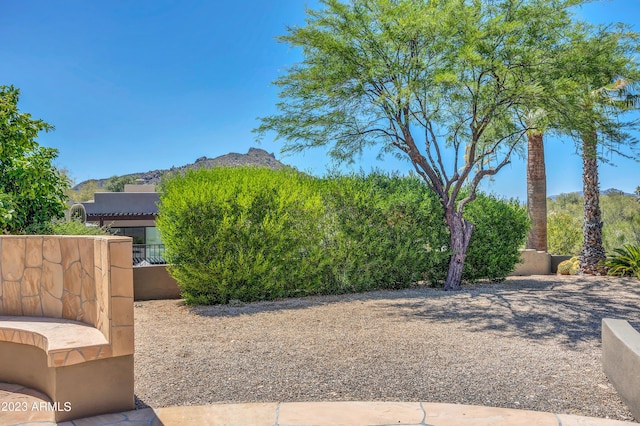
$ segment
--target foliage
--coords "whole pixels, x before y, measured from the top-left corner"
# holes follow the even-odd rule
[[[187,303],[208,304],[225,303],[232,299],[246,301],[277,298],[299,294],[310,294],[322,286],[326,262],[323,252],[322,234],[324,207],[321,196],[308,177],[286,169],[276,173],[262,168],[212,169],[189,170],[183,177],[178,175],[164,181],[159,216],[156,223],[166,248],[166,259],[171,265],[170,272],[180,285]]]
[[[467,281],[475,281],[486,278],[498,281],[504,280],[509,273],[513,271],[515,266],[521,259],[519,249],[525,243],[530,224],[527,209],[515,200],[506,201],[479,193],[477,199],[466,208],[465,216],[475,227],[469,246],[463,273],[463,279]]]
[[[579,257],[575,256],[558,264],[558,274],[563,275],[575,275],[579,272],[580,268],[580,261]]]
[[[103,192],[106,190],[98,188],[96,180],[92,179],[84,184],[80,189],[76,191],[72,190],[67,191],[67,194],[70,199],[76,202],[82,202],[89,201],[93,199],[96,192]]]
[[[178,282],[187,303],[201,304],[226,303],[232,300],[248,301],[314,294],[336,294],[386,288],[403,288],[423,280],[440,284],[445,277],[449,255],[447,229],[440,216],[442,207],[433,193],[417,178],[391,177],[380,174],[313,178],[288,169],[276,171],[252,168],[218,168],[192,171],[164,180],[157,225],[165,245],[171,273]],[[526,235],[526,212],[519,206],[481,195],[476,208],[468,212],[478,223],[478,230],[471,244],[468,267],[464,279],[471,280],[486,278],[500,280],[513,269],[518,259],[517,250]]]
[[[626,276],[634,276],[640,279],[640,246],[636,245],[626,245],[621,248],[614,249],[614,254],[609,256],[605,264],[608,269],[608,273],[611,275]]]
[[[410,160],[426,184],[438,197],[444,209],[441,213],[450,231],[450,266],[445,289],[459,289],[465,255],[474,226],[463,219],[464,207],[475,199],[477,187],[482,179],[496,174],[506,165],[527,131],[535,128],[519,119],[523,107],[541,104],[552,106],[550,100],[566,98],[566,74],[542,79],[556,63],[553,59],[573,28],[570,7],[586,2],[580,0],[468,1],[356,0],[346,3],[335,0],[321,0],[321,10],[308,10],[307,26],[290,28],[280,41],[302,49],[303,61],[293,66],[274,83],[280,88],[279,114],[263,118],[257,133],[262,136],[271,131],[286,141],[282,150],[296,152],[313,147],[328,146],[330,156],[337,161],[351,161],[368,146],[381,146],[381,153],[392,153]],[[458,196],[466,184],[469,194],[463,200]]]
[[[30,114],[18,112],[19,90],[11,86],[0,86],[0,231],[7,233],[27,233],[54,218],[62,217],[66,208],[65,193],[69,185],[68,179],[51,163],[57,156],[57,150],[40,146],[35,140],[41,130],[47,132],[54,127],[41,120],[32,120]]]
[[[413,178],[390,177],[377,173],[371,175],[333,176],[321,182],[323,196],[332,227],[329,231],[331,236],[327,253],[331,261],[331,276],[338,292],[367,290],[379,288],[402,288],[425,279],[435,282],[443,280],[448,252],[441,247],[446,246],[448,237],[439,214],[441,209],[435,196],[420,180]]]
[[[31,228],[32,234],[47,235],[110,235],[108,228],[95,226],[86,224],[76,219],[67,220],[63,219],[54,219],[49,222],[36,224]]]
[[[579,218],[568,213],[561,212],[555,213],[549,215],[547,220],[548,234],[548,253],[558,255],[571,255],[576,256],[581,252],[583,238],[581,230],[581,222]]]
[[[93,226],[82,222],[78,220],[71,220],[67,221],[63,220],[54,221],[51,225],[52,233],[54,235],[111,235],[106,227]]]
[[[114,192],[124,192],[124,188],[126,184],[134,184],[136,179],[134,175],[126,175],[122,176],[113,176],[105,183],[104,187],[107,191]]]
[[[625,195],[619,191],[608,191],[600,196],[600,205],[602,210],[603,232],[603,243],[606,253],[612,252],[616,248],[629,244],[634,245],[640,245],[640,206],[633,196]],[[582,242],[583,197],[576,193],[559,195],[555,200],[548,200],[549,217],[548,221],[549,243],[548,253],[562,255],[575,255],[579,253]]]

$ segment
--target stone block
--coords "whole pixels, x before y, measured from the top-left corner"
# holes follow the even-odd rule
[[[44,290],[57,299],[61,299],[64,286],[64,277],[62,265],[58,263],[52,263],[46,260],[43,263],[43,268],[41,282]]]
[[[57,237],[44,237],[43,242],[43,257],[50,262],[56,263],[60,263],[62,259],[60,245],[60,239]]]
[[[31,237],[26,239],[26,248],[25,267],[41,267],[43,258],[43,237]]]
[[[2,264],[2,276],[3,280],[12,281],[18,281],[22,278],[25,267],[26,237],[6,237],[3,241],[2,251],[0,260]]]

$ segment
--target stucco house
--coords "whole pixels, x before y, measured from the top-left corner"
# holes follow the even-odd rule
[[[95,192],[93,201],[83,202],[86,212],[86,222],[109,227],[113,234],[133,237],[133,249],[134,265],[148,263],[164,263],[163,255],[164,251],[160,235],[155,225],[155,220],[158,214],[159,195],[155,190],[155,185],[125,185],[125,192]]]

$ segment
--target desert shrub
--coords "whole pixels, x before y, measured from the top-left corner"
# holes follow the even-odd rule
[[[558,255],[578,255],[582,249],[583,236],[581,227],[581,223],[579,219],[567,213],[562,212],[554,213],[548,215],[547,225],[548,235],[548,253]]]
[[[578,273],[580,269],[580,261],[579,257],[575,256],[558,264],[557,273],[561,275],[574,275]]]
[[[521,259],[519,248],[524,244],[530,225],[526,207],[520,205],[514,200],[504,200],[478,192],[477,199],[465,207],[465,218],[474,224],[474,229],[468,249],[462,276],[463,280],[472,282],[481,279],[490,279],[496,281],[503,281],[508,274],[514,270],[516,265]]]
[[[31,226],[29,229],[29,233],[43,235],[110,235],[107,228],[88,225],[79,220],[75,219],[66,220],[64,219],[56,219],[49,222],[39,224],[36,226]]]
[[[640,279],[640,246],[626,245],[621,248],[614,249],[614,255],[609,255],[604,265],[608,268],[609,275],[624,276],[634,276]]]
[[[603,232],[603,245],[606,252],[612,252],[615,248],[630,244],[635,246],[640,245],[640,206],[636,197],[624,194],[616,190],[609,190],[600,196],[600,205],[602,212]],[[583,197],[576,193],[558,195],[557,199],[548,201],[548,251],[553,254],[568,255],[577,255],[582,247]]]
[[[198,304],[227,303],[232,299],[243,302],[313,294],[336,294],[377,289],[402,288],[419,281],[441,282],[446,276],[449,254],[447,249],[448,233],[443,220],[442,208],[434,194],[418,179],[413,177],[391,177],[383,174],[336,176],[317,179],[293,171],[250,168],[218,169],[192,171],[169,178],[164,182],[157,225],[165,244],[169,270],[178,283],[187,302]],[[518,248],[526,236],[526,212],[515,204],[480,195],[467,215],[477,224],[467,260],[471,263],[463,278],[473,281],[480,278],[503,279],[519,258]]]
[[[623,247],[627,245],[636,246],[640,246],[640,205],[635,197],[612,191],[607,195],[602,197],[601,203],[603,222],[603,244],[606,252],[612,252],[617,248]]]
[[[408,178],[375,173],[367,176],[357,175],[329,177],[323,181],[323,192],[333,225],[328,248],[332,259],[331,274],[335,282],[335,291],[360,291],[378,288],[404,288],[418,281],[442,279],[442,263],[449,255],[440,249],[448,240],[441,217],[441,209],[434,194],[417,178]]]
[[[88,225],[78,220],[62,220],[52,222],[52,230],[54,235],[111,235],[106,227],[103,227]]]
[[[187,303],[207,304],[226,303],[231,299],[249,301],[312,293],[322,282],[325,261],[321,251],[324,210],[321,196],[308,177],[291,170],[273,171],[261,168],[217,168],[189,171],[183,176],[176,176],[164,182],[159,217],[156,223],[166,248],[166,258],[171,265],[169,270],[179,284]]]

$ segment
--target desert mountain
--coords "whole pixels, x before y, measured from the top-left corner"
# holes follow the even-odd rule
[[[231,153],[213,158],[209,158],[205,156],[199,158],[193,163],[168,169],[164,169],[123,175],[118,177],[131,177],[142,180],[146,184],[155,184],[159,183],[163,175],[170,173],[179,173],[189,169],[206,168],[211,168],[219,166],[226,167],[252,166],[268,167],[274,169],[289,167],[276,159],[274,154],[258,148],[249,148],[248,154]],[[100,190],[110,178],[103,178],[101,179],[92,179]],[[87,180],[79,183],[72,188],[75,190],[79,190],[91,180]]]

